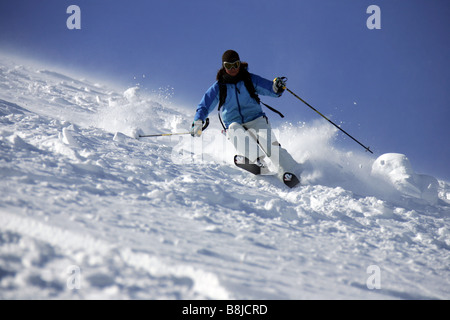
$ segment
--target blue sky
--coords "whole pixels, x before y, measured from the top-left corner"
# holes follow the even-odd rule
[[[446,0],[239,0],[195,0],[187,1],[119,0],[115,1],[97,0],[5,0],[0,3],[0,50],[49,63],[126,86],[131,86],[139,82],[143,89],[151,91],[163,87],[173,87],[174,100],[192,108],[191,118],[201,97],[214,80],[223,51],[234,48],[250,66],[250,71],[270,79],[276,76],[288,76],[288,87],[374,151],[376,156],[389,152],[404,153],[409,157],[415,171],[450,180],[450,149],[448,141],[450,136],[450,43],[450,2]],[[265,102],[281,110],[290,122],[309,121],[320,117],[287,93],[280,99],[265,98]],[[73,3],[81,8],[81,30],[68,30],[66,8]],[[369,5],[377,5],[381,10],[381,29],[369,30],[365,22],[370,16],[366,11]],[[337,143],[351,150],[365,151],[344,135],[340,135]],[[268,115],[274,123],[282,120],[268,110]]]

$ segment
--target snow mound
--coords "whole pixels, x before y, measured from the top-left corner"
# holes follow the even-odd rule
[[[372,175],[380,177],[392,185],[397,190],[404,195],[423,200],[425,203],[436,204],[438,200],[438,191],[439,183],[434,177],[422,174],[418,174],[414,172],[409,160],[405,155],[396,153],[388,153],[380,156],[375,160],[372,166]]]

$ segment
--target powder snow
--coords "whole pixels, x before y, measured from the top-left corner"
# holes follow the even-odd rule
[[[136,139],[137,135],[188,131],[195,108],[176,105],[161,94],[144,93],[138,86],[122,90],[50,69],[31,62],[0,55],[0,299],[450,299],[450,183],[414,171],[414,160],[400,153],[387,153],[374,157],[363,152],[342,150],[332,145],[338,131],[323,120],[306,124],[288,123],[275,127],[279,140],[299,164],[302,186],[289,190],[273,176],[254,176],[235,167],[232,162],[233,153],[220,131],[219,121],[214,121],[200,139],[187,136]]]

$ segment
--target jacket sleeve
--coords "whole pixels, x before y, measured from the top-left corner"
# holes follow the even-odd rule
[[[251,74],[252,81],[254,85],[255,89],[258,94],[267,96],[276,97],[280,97],[282,93],[278,94],[273,91],[273,82],[267,79],[266,79],[254,74]]]
[[[207,90],[207,91],[204,95],[197,108],[196,113],[194,119],[194,121],[199,120],[205,121],[205,120],[209,114],[213,111],[219,102],[219,85],[217,81]]]

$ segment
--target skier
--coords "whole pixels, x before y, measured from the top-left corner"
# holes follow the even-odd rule
[[[219,117],[226,132],[227,139],[233,143],[237,153],[234,159],[236,165],[255,174],[263,174],[267,171],[266,156],[277,169],[276,175],[289,187],[293,187],[300,182],[293,172],[297,163],[285,149],[281,147],[272,131],[267,117],[262,110],[258,94],[274,97],[280,97],[285,89],[285,78],[279,77],[271,81],[254,74],[248,72],[248,63],[241,61],[237,52],[233,50],[226,50],[222,57],[222,68],[217,72],[216,82],[207,90],[198,106],[190,132],[192,136],[201,136],[203,125],[209,114],[219,105]],[[272,108],[270,109],[282,115]]]

